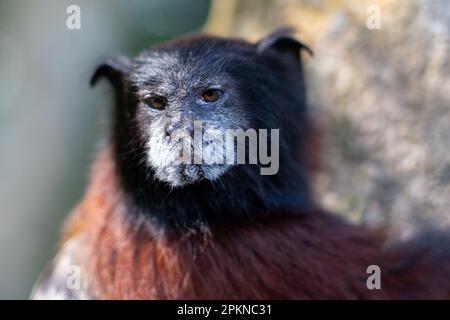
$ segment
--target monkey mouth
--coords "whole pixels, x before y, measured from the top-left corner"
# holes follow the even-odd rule
[[[172,140],[168,141],[160,134],[161,130],[152,130],[147,146],[147,163],[153,170],[157,179],[173,187],[180,187],[193,184],[205,180],[214,181],[220,178],[233,164],[226,161],[223,140],[217,139],[217,135],[221,137],[222,130],[217,130],[209,129],[209,136],[207,140],[203,135],[200,141],[196,141],[188,132],[181,131],[177,134],[173,134]],[[198,148],[198,143],[202,143],[202,147]]]
[[[221,177],[228,169],[230,167],[228,165],[216,164],[188,164],[182,163],[180,164],[176,164],[155,170],[156,172],[156,177],[160,180],[167,183],[173,187],[181,187],[187,185],[193,184],[205,180],[214,181]]]

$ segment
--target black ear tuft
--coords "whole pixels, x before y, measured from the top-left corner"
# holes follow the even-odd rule
[[[306,45],[292,37],[293,29],[291,28],[284,28],[276,31],[270,34],[266,37],[257,43],[257,49],[258,53],[263,53],[271,49],[275,50],[283,54],[287,54],[299,61],[300,57],[300,50],[306,50],[312,57],[313,51]]]
[[[119,57],[117,58],[111,58],[107,59],[104,63],[98,66],[90,81],[90,85],[94,86],[100,78],[105,77],[115,86],[119,85],[124,75],[130,71],[131,63],[129,59],[125,57]]]

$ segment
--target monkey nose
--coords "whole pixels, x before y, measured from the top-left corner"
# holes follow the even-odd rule
[[[187,122],[189,123],[180,124],[176,124],[172,123],[166,126],[165,129],[165,138],[167,142],[171,141],[174,134],[177,130],[183,130],[193,138],[194,134],[194,126],[193,122]]]

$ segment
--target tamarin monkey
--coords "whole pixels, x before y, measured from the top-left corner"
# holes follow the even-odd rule
[[[111,135],[103,145],[93,166],[87,192],[65,225],[58,254],[39,281],[31,296],[36,299],[363,299],[445,299],[450,297],[450,236],[442,232],[431,232],[407,243],[387,243],[384,232],[352,224],[321,209],[315,204],[311,190],[311,173],[309,162],[313,148],[311,144],[313,128],[307,106],[301,52],[310,50],[285,30],[280,30],[255,43],[240,40],[207,36],[188,36],[156,46],[132,59],[121,57],[108,60],[97,69],[92,79],[92,84],[105,77],[114,88],[115,98]],[[177,161],[188,140],[188,150],[194,148],[195,121],[202,122],[203,153],[215,159],[222,147],[219,137],[228,129],[278,129],[279,169],[276,174],[261,175],[262,163],[232,164],[218,161],[194,163]],[[378,284],[370,285],[370,265],[379,271]],[[247,144],[244,149],[248,157],[250,148]]]

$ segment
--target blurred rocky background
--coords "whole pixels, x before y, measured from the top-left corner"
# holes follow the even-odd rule
[[[98,142],[108,127],[107,121],[112,97],[110,87],[103,82],[93,91],[88,86],[89,78],[96,65],[106,57],[120,53],[132,55],[154,43],[188,32],[200,31],[206,20],[205,31],[216,34],[257,40],[278,27],[288,25],[296,28],[298,38],[311,46],[315,52],[314,58],[304,56],[309,87],[311,108],[324,133],[322,169],[316,180],[317,198],[325,207],[345,215],[354,221],[375,225],[387,225],[398,236],[409,236],[419,228],[450,226],[450,0],[212,0],[94,0],[0,0],[0,298],[26,298],[37,276],[56,250],[58,235],[63,220],[82,195],[87,178],[87,172]],[[66,8],[73,3],[81,7],[81,30],[66,29]]]
[[[450,222],[450,0],[267,0],[225,1],[215,0],[207,27],[212,33],[240,36],[256,40],[279,26],[293,26],[297,31],[296,36],[311,47],[315,53],[313,58],[304,56],[307,71],[311,108],[324,133],[322,168],[316,183],[318,200],[327,208],[345,214],[353,220],[373,225],[387,225],[395,236],[408,237],[419,228],[448,226]]]

